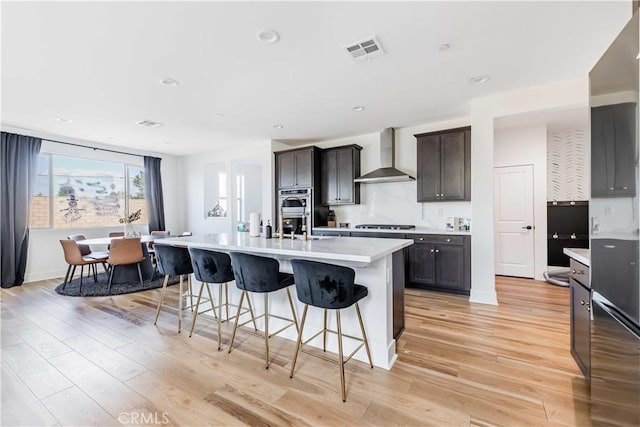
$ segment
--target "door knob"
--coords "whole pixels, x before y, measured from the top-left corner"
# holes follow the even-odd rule
[[[532,230],[530,229],[534,228],[530,225],[522,227],[522,229]]]

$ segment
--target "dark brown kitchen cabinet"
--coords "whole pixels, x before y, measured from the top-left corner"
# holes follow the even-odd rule
[[[591,349],[590,345],[591,333],[591,323],[590,316],[591,306],[590,289],[588,289],[589,272],[589,268],[571,258],[570,283],[570,287],[571,339],[571,354],[587,380],[590,380],[590,365]]]
[[[360,204],[360,184],[353,181],[360,175],[360,153],[362,146],[354,145],[325,149],[322,154],[322,201],[323,205],[337,205]]]
[[[471,136],[469,127],[445,131],[413,135],[417,138],[417,202],[442,201],[470,200],[470,142]]]
[[[470,236],[424,235],[408,235],[407,237],[414,239],[414,244],[408,248],[407,279],[407,287],[413,287],[468,295],[470,291]]]
[[[591,193],[593,197],[634,197],[636,192],[635,183],[635,171],[636,107],[636,103],[622,103],[591,108]]]
[[[320,159],[317,147],[307,147],[299,149],[277,152],[275,152],[277,185],[278,189],[287,188],[309,188],[314,187],[315,181],[315,171],[320,169],[316,165]]]

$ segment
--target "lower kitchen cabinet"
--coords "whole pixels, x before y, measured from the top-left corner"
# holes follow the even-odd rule
[[[407,287],[419,288],[438,291],[469,295],[471,270],[470,261],[471,257],[470,248],[470,236],[422,235],[409,235],[406,237],[414,239],[414,244],[408,248],[407,277]]]
[[[571,329],[570,341],[571,345],[571,354],[587,380],[590,381],[591,335],[591,304],[590,291],[583,282],[588,282],[589,278],[589,268],[576,261],[571,258],[570,289],[570,307]]]

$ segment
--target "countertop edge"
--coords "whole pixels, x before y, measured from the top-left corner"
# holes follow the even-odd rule
[[[578,248],[564,248],[563,251],[564,254],[589,267],[590,267],[590,257],[586,257],[584,253],[579,253],[578,251],[582,252],[587,251],[590,249]]]
[[[313,227],[312,232],[319,232],[325,231],[334,232],[338,232],[342,231],[351,232],[386,233],[399,234],[418,234],[441,235],[455,235],[470,236],[472,235],[471,231],[451,231],[434,229],[422,228],[419,227],[415,229],[407,230],[399,230],[395,229],[391,230],[387,229],[364,229],[352,227],[344,228],[346,227]]]

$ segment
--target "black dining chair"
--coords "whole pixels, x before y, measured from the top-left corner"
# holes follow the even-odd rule
[[[264,337],[265,347],[265,369],[269,368],[270,361],[269,354],[269,338],[278,334],[294,324],[298,330],[298,323],[289,287],[294,284],[293,275],[279,272],[279,262],[275,259],[231,251],[230,255],[237,288],[242,291],[236,315],[235,323],[229,347],[230,354],[238,327],[253,321],[255,330],[255,320],[264,317],[264,334],[255,333]],[[264,313],[239,325],[239,320],[244,299],[250,300],[248,293],[262,293],[264,297]],[[285,289],[289,302],[293,319],[289,319],[269,312],[268,297],[269,293],[274,292],[281,289]],[[286,321],[287,325],[274,333],[270,334],[269,329],[269,321],[271,317]]]
[[[323,351],[326,351],[326,332],[336,333],[338,337],[338,360],[333,363],[339,364],[343,403],[346,401],[346,392],[344,366],[364,345],[371,369],[373,366],[370,351],[358,303],[362,299],[368,295],[368,289],[364,286],[355,284],[355,271],[351,268],[318,262],[295,259],[291,261],[293,269],[298,299],[305,304],[304,308],[295,351],[291,368],[290,377],[293,378],[294,372],[299,351],[304,351],[303,346],[320,334],[323,333]],[[303,331],[309,305],[320,308],[324,310],[324,328],[303,343]],[[342,333],[340,311],[351,306],[355,307],[362,335],[362,339]],[[343,355],[343,336],[361,342],[345,360]],[[327,310],[334,310],[336,314],[337,332],[327,328]],[[312,353],[307,353],[316,356],[321,357]]]

